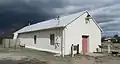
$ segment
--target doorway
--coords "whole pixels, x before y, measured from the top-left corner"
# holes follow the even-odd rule
[[[88,36],[84,35],[82,37],[82,49],[83,53],[88,53]]]

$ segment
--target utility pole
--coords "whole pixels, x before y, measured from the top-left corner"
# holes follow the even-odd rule
[[[30,22],[29,21],[28,26],[30,26]]]
[[[57,24],[58,31],[56,32],[58,33],[57,38],[57,45],[59,45],[61,41],[61,54],[63,58],[64,56],[64,44],[62,40],[64,39],[60,38],[60,32],[61,34],[59,26],[60,24],[60,16],[58,16],[57,19],[58,23]]]
[[[60,37],[60,33],[59,24],[60,23],[59,16],[56,18],[57,22],[57,26],[56,24],[57,29],[56,36],[56,40],[55,49],[59,46],[60,40],[59,41]]]

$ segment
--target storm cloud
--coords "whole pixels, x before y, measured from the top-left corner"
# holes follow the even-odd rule
[[[62,15],[69,14],[86,10],[88,10],[93,16],[98,23],[100,25],[104,32],[104,34],[108,35],[115,34],[120,32],[120,25],[119,27],[120,21],[120,10],[120,1],[118,0],[0,0],[0,29],[1,29],[0,31],[4,31],[10,28],[18,27],[27,25],[29,23],[33,24],[34,23],[35,23],[52,18],[56,17],[58,15]]]

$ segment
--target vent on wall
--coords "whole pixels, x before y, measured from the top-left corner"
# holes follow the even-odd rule
[[[90,19],[92,19],[90,15],[88,14],[85,19],[86,23],[86,24],[90,22]]]

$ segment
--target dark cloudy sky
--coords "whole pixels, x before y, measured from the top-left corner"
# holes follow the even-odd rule
[[[72,13],[81,11],[86,10],[90,11],[90,12],[101,27],[106,35],[108,35],[120,33],[120,0],[0,0],[0,31],[6,31],[10,29],[8,28],[18,27],[23,26],[29,23],[35,23],[44,20],[52,18],[58,15],[70,14]]]

